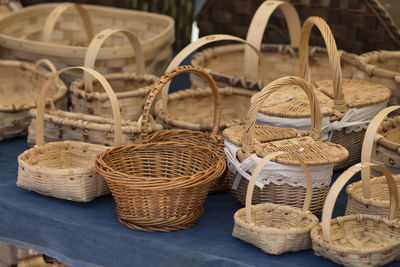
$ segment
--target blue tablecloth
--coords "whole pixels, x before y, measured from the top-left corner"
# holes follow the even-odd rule
[[[267,255],[257,248],[232,237],[233,219],[234,212],[242,206],[228,193],[209,195],[205,204],[205,212],[196,226],[188,230],[166,233],[149,233],[130,230],[119,223],[114,208],[115,204],[111,196],[101,197],[89,203],[76,203],[43,196],[36,193],[24,190],[16,186],[17,170],[17,156],[28,147],[24,138],[20,138],[0,143],[0,241],[32,248],[40,252],[56,258],[69,265],[76,266],[219,266],[327,266],[335,265],[328,260],[315,256],[312,250],[296,253],[289,253],[277,256]],[[342,194],[336,206],[335,216],[344,212],[346,196]]]

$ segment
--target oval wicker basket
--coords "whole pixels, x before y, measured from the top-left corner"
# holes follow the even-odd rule
[[[108,74],[106,78],[111,84],[117,96],[122,114],[123,119],[132,120],[138,120],[141,114],[146,97],[150,90],[152,85],[157,81],[157,77],[149,74],[145,74],[145,61],[142,48],[138,38],[132,32],[122,29],[105,29],[97,34],[89,44],[85,58],[84,67],[94,68],[96,58],[100,48],[105,41],[115,34],[122,33],[130,42],[135,53],[137,72],[119,73]],[[83,73],[83,80],[79,79],[72,83],[70,87],[71,97],[72,111],[101,116],[111,116],[111,107],[106,93],[99,90],[99,87],[93,88],[93,80],[89,74]]]
[[[44,85],[40,94],[37,112],[36,129],[36,146],[21,153],[18,158],[19,167],[18,171],[17,186],[37,192],[41,194],[63,199],[82,202],[87,202],[99,196],[109,193],[107,185],[103,178],[96,172],[94,164],[96,156],[106,150],[105,146],[91,144],[78,141],[68,141],[54,142],[45,144],[43,135],[44,129],[44,119],[46,95],[47,95],[51,85],[58,75],[65,71],[73,69],[80,69],[88,72],[99,80],[108,94],[113,107],[114,122],[115,144],[120,146],[121,142],[121,121],[117,98],[113,92],[111,87],[105,79],[97,72],[91,69],[84,67],[69,67],[58,71],[51,75]]]
[[[361,174],[362,180],[347,186],[346,190],[348,197],[346,211],[346,215],[359,213],[386,216],[389,212],[390,202],[390,195],[385,177],[380,173],[378,169],[370,168],[372,169],[363,169]],[[376,117],[371,122],[368,127],[364,140],[362,154],[361,158],[362,162],[368,162],[372,160],[377,164],[385,166],[392,174],[399,174],[399,169],[394,173],[390,170],[397,170],[393,167],[394,163],[399,160],[397,149],[388,155],[389,149],[395,144],[385,138],[394,138],[398,140],[399,136],[397,132],[390,133],[390,129],[384,132],[382,129],[392,128],[390,121],[382,122],[387,115],[400,108],[400,106],[393,106],[385,109],[378,113]],[[397,175],[393,177],[397,186],[397,190],[400,191],[400,176]],[[370,172],[372,172],[380,177],[371,178]],[[396,131],[395,127],[392,131]],[[399,145],[397,140],[397,148]]]
[[[339,264],[347,266],[381,266],[400,259],[400,223],[398,219],[399,203],[399,198],[395,182],[389,171],[385,168],[377,164],[365,163],[355,165],[344,172],[333,184],[325,202],[323,212],[321,224],[314,227],[311,231],[312,244],[315,254],[329,259]],[[386,178],[390,193],[390,211],[388,219],[381,216],[366,214],[356,214],[339,217],[332,219],[333,208],[340,191],[351,178],[355,174],[364,168],[368,168],[372,166],[378,168],[383,172]]]
[[[306,165],[300,161],[306,177],[307,189],[302,209],[278,204],[268,203],[259,204],[251,206],[252,196],[255,183],[263,167],[273,158],[283,153],[281,152],[274,152],[264,157],[257,166],[251,177],[247,190],[246,199],[246,207],[237,211],[234,215],[234,223],[233,236],[258,247],[263,251],[270,254],[281,254],[287,252],[295,252],[311,248],[311,243],[310,232],[312,227],[318,224],[318,218],[309,211],[312,193],[312,183],[310,175]]]
[[[206,49],[197,53],[192,57],[191,64],[206,69],[213,77],[219,86],[230,86],[246,88],[254,90],[259,90],[265,85],[277,79],[285,76],[298,74],[299,58],[297,49],[300,38],[301,25],[297,11],[291,4],[283,1],[266,1],[259,6],[253,17],[248,31],[246,40],[255,47],[261,51],[263,55],[260,64],[261,73],[258,81],[247,74],[249,69],[253,69],[256,56],[247,46],[241,45],[225,45]],[[289,30],[291,45],[262,44],[262,37],[272,13],[278,8],[282,10]],[[318,47],[312,47],[310,53],[311,57],[310,62],[311,69],[315,74],[312,79],[319,80],[329,78],[329,62],[326,49]],[[351,78],[356,70],[355,61],[356,55],[341,51],[342,66],[342,71],[345,77]],[[193,75],[191,79],[193,86],[198,87],[204,87],[205,83]]]
[[[267,182],[261,189],[256,187],[256,192],[253,196],[253,204],[269,202],[297,207],[302,207],[307,187],[301,185],[300,180],[294,180],[289,183],[289,176],[297,172],[293,168],[299,164],[294,155],[303,161],[309,166],[312,173],[313,184],[313,192],[310,209],[314,213],[320,213],[323,203],[328,192],[334,164],[345,160],[348,156],[348,151],[340,145],[321,141],[321,133],[322,115],[316,95],[310,84],[302,79],[294,76],[289,76],[277,80],[264,87],[262,91],[256,95],[257,97],[249,109],[245,126],[234,126],[226,129],[223,133],[225,140],[229,142],[229,147],[237,146],[237,155],[232,152],[226,151],[229,161],[240,175],[238,176],[232,171],[230,176],[233,194],[243,205],[245,202],[248,179],[240,179],[242,175],[246,177],[241,171],[246,169],[250,170],[254,163],[258,157],[263,157],[269,153],[282,150],[289,153],[277,157],[275,161],[280,170],[272,172],[271,166],[265,169]],[[306,132],[295,129],[269,126],[255,126],[256,120],[259,109],[266,99],[276,91],[289,86],[296,86],[304,91],[309,99],[312,111],[311,116],[311,132]],[[318,169],[324,173],[324,177],[319,177],[320,172],[312,172]],[[300,175],[295,175],[300,179]],[[304,175],[301,180],[304,181]]]
[[[172,44],[174,40],[174,22],[172,18],[164,15],[118,8],[114,8],[92,5],[80,5],[69,3],[48,3],[26,7],[0,19],[0,43],[2,47],[0,55],[6,58],[16,58],[30,61],[45,57],[51,60],[59,68],[67,66],[82,65],[87,50],[87,46],[94,35],[104,29],[112,27],[122,27],[135,33],[139,38],[144,51],[146,63],[146,72],[159,74],[163,72],[172,54]],[[108,41],[105,48],[100,49],[96,67],[102,73],[135,71],[133,54],[126,40],[115,36]],[[76,73],[68,76],[70,81],[76,80]]]
[[[357,59],[357,65],[358,69],[355,76],[359,79],[375,82],[386,86],[391,89],[392,93],[389,103],[389,105],[400,105],[400,51],[373,51],[360,55]]]
[[[0,141],[22,135],[26,135],[30,120],[28,113],[29,109],[36,107],[39,91],[46,80],[50,76],[51,72],[45,70],[39,67],[41,64],[45,64],[53,71],[55,70],[50,61],[41,59],[35,65],[30,63],[21,61],[0,60],[0,77],[2,81],[0,88]],[[57,108],[67,108],[67,96],[66,98],[67,89],[64,83],[58,79],[51,87],[48,99],[52,101]]]

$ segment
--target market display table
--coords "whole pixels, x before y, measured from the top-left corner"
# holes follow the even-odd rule
[[[16,184],[18,163],[17,156],[28,148],[25,137],[0,143],[0,241],[34,249],[41,253],[54,257],[71,266],[323,266],[335,266],[331,261],[315,256],[312,250],[275,256],[266,254],[257,248],[232,237],[233,221],[233,214],[242,206],[228,193],[222,193],[209,195],[205,204],[205,212],[196,226],[188,230],[166,233],[154,233],[140,232],[128,229],[119,223],[114,208],[115,204],[111,196],[100,197],[89,203],[77,203],[44,196],[18,188]],[[347,197],[343,191],[336,205],[335,216],[344,212]],[[398,262],[390,266],[400,266]]]

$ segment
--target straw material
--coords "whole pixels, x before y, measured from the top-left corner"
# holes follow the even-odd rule
[[[248,113],[247,120],[244,130],[240,133],[237,126],[233,129],[229,128],[224,131],[224,136],[228,141],[232,141],[238,144],[237,140],[242,140],[237,156],[240,162],[252,155],[254,152],[258,156],[263,157],[267,154],[278,151],[290,152],[276,157],[275,161],[281,164],[288,165],[299,165],[298,158],[304,161],[307,165],[318,166],[325,166],[329,167],[336,163],[344,161],[348,156],[347,150],[341,146],[327,142],[320,141],[321,135],[321,124],[322,116],[315,93],[310,84],[300,78],[292,76],[279,79],[270,84],[261,91],[253,103]],[[255,124],[257,115],[260,107],[268,97],[279,89],[287,86],[297,86],[305,92],[311,104],[312,110],[312,124],[310,136],[306,136],[299,130],[276,127],[255,128]],[[303,203],[299,201],[299,196],[304,194],[304,187],[287,185],[283,186],[272,185],[271,189],[267,189],[273,184],[271,182],[262,189],[258,198],[253,199],[253,203],[258,203],[257,200],[277,203],[281,203],[296,207],[300,207]],[[319,213],[328,190],[329,186],[313,190],[312,204],[310,208],[312,212]],[[242,204],[244,201],[243,187],[247,184],[241,181],[238,186],[237,190],[232,190]],[[262,140],[271,140],[263,143]],[[265,132],[260,130],[265,128]],[[257,136],[253,135],[257,132]]]
[[[35,191],[41,194],[74,201],[87,202],[99,196],[109,193],[107,185],[102,177],[95,171],[95,157],[107,148],[104,146],[74,141],[63,141],[44,144],[44,118],[46,97],[49,91],[50,86],[60,73],[73,69],[80,69],[86,71],[100,81],[109,96],[113,107],[115,145],[120,145],[122,140],[121,131],[121,121],[117,98],[113,92],[111,87],[101,74],[91,69],[83,67],[72,67],[59,70],[51,75],[42,88],[39,99],[36,124],[35,128],[36,132],[36,143],[35,147],[27,150],[18,156],[19,167],[17,185],[23,188]]]
[[[36,107],[40,88],[44,83],[51,72],[45,70],[40,67],[41,64],[53,64],[46,60],[39,61],[36,65],[26,62],[18,61],[0,60],[0,78],[2,81],[0,87],[0,141],[6,139],[27,134],[27,130],[30,122],[30,118],[28,114],[29,109]],[[57,82],[52,85],[49,93],[48,100],[54,103],[57,108],[66,108],[67,104],[67,99],[66,97],[67,89],[65,85],[61,80],[57,80]]]
[[[308,211],[310,203],[312,191],[312,183],[310,175],[305,164],[300,162],[306,174],[307,186],[307,193],[304,199],[303,209],[278,204],[266,203],[252,206],[251,201],[255,182],[261,170],[268,161],[282,152],[275,152],[265,157],[258,165],[252,176],[247,189],[246,207],[239,210],[234,214],[234,219],[235,223],[232,235],[258,247],[268,254],[279,254],[291,251],[292,252],[300,251],[311,247],[310,231],[312,227],[318,224],[318,218],[309,211]]]
[[[377,83],[381,84],[391,89],[392,95],[389,101],[389,105],[400,105],[400,70],[399,72],[400,64],[400,51],[374,51],[363,54],[357,58],[357,65],[358,69],[355,75],[358,79],[366,80]]]
[[[400,259],[400,223],[398,219],[399,203],[398,194],[395,182],[389,171],[383,167],[376,164],[364,163],[353,166],[343,173],[336,181],[332,187],[328,195],[324,206],[321,224],[314,227],[311,231],[312,244],[316,255],[325,257],[339,264],[347,266],[381,266]],[[390,208],[389,219],[379,216],[364,214],[355,214],[331,219],[334,205],[341,190],[344,186],[352,177],[356,173],[362,169],[372,167],[378,168],[383,172],[386,178],[390,193]]]
[[[119,8],[114,8],[92,5],[80,5],[69,3],[49,3],[26,7],[0,19],[0,37],[2,49],[1,56],[7,58],[17,58],[32,61],[45,57],[53,61],[57,68],[82,64],[87,50],[87,46],[95,34],[106,28],[115,27],[124,28],[136,34],[139,38],[144,51],[147,73],[162,73],[172,54],[172,45],[174,38],[174,23],[173,18],[163,15]],[[134,55],[126,40],[118,36],[113,36],[99,52],[96,68],[103,73],[123,72],[136,70]],[[69,73],[69,78],[72,82],[79,76],[73,73]]]

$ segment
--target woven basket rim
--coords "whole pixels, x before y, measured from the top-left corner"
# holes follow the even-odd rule
[[[386,68],[376,66],[374,63],[379,62],[383,62],[389,59],[394,59],[400,60],[400,51],[379,50],[377,51],[373,51],[362,54],[356,59],[356,64],[359,69],[368,74],[368,76],[377,76],[387,78],[394,78],[400,74],[400,70],[396,72],[396,71],[385,69]]]
[[[25,71],[28,71],[37,75],[43,76],[45,80],[53,73],[47,70],[28,62],[15,60],[0,60],[0,66],[6,66],[15,67]],[[34,102],[32,102],[28,104],[14,104],[0,105],[0,112],[19,112],[29,110],[36,107],[38,105]],[[65,84],[61,79],[57,79],[54,86],[57,88],[57,92],[51,97],[49,97],[54,103],[59,101],[64,98],[67,93],[67,88]]]

